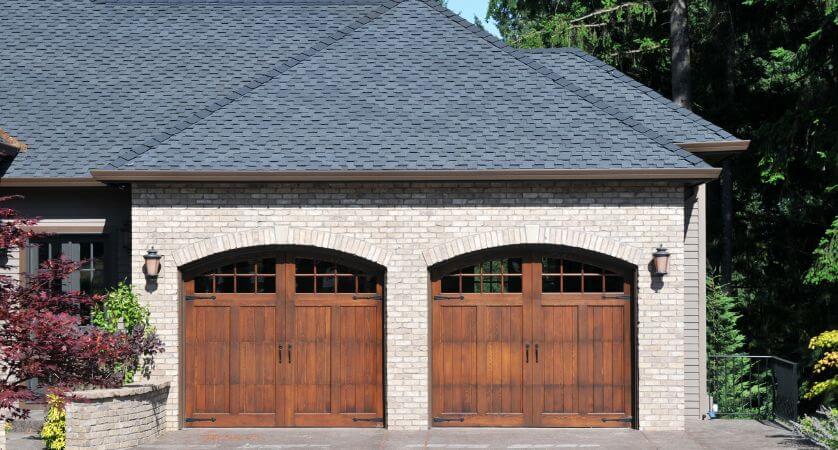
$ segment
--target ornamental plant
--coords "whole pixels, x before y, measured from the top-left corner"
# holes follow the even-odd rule
[[[63,450],[66,446],[66,415],[63,401],[59,396],[52,394],[48,394],[47,401],[49,408],[42,428],[40,434],[46,448],[50,450]]]
[[[120,282],[117,286],[109,291],[101,304],[95,305],[91,315],[91,322],[99,328],[112,333],[121,331],[132,332],[137,329],[142,329],[147,335],[156,332],[149,322],[150,314],[148,308],[139,303],[139,296],[135,294],[129,284]],[[138,354],[135,363],[143,375],[147,375],[153,361],[148,358],[141,358]],[[124,383],[131,383],[134,379],[136,371],[128,368],[122,368],[124,373]]]
[[[831,449],[838,449],[838,409],[821,406],[815,416],[806,416],[798,423],[793,421],[793,427],[797,433],[824,448]]]
[[[29,412],[20,403],[39,399],[38,390],[47,389],[62,400],[68,392],[81,387],[120,387],[123,383],[125,371],[137,371],[140,359],[149,359],[162,350],[162,343],[153,332],[148,333],[143,325],[130,330],[109,331],[90,324],[89,313],[101,305],[103,297],[79,292],[62,292],[62,281],[78,269],[80,264],[63,258],[45,261],[37,272],[22,282],[14,277],[0,274],[0,387],[0,420],[8,421],[28,417]],[[0,208],[0,253],[23,247],[34,234],[30,229],[38,220],[21,217],[14,209]],[[1,267],[8,270],[8,263],[3,263]]]
[[[821,333],[810,340],[809,347],[818,359],[812,368],[813,376],[821,380],[814,382],[804,395],[805,399],[814,399],[819,398],[824,405],[831,406],[835,406],[838,401],[838,330],[832,330]]]

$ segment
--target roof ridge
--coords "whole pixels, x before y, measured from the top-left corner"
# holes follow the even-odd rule
[[[105,166],[116,168],[121,168],[127,163],[194,125],[230,104],[242,98],[252,91],[315,55],[331,45],[347,36],[376,19],[405,0],[383,0],[362,18],[350,22],[346,25],[326,35],[304,50],[284,59],[279,63],[255,75],[251,80],[244,83],[241,87],[234,89],[218,98],[208,101],[208,105],[164,130],[160,131],[142,142],[122,151],[112,158]]]
[[[604,72],[616,79],[628,84],[635,83],[644,89],[637,89],[642,92],[646,97],[665,105],[678,112],[682,115],[690,118],[694,122],[719,136],[720,138],[725,139],[724,134],[728,134],[730,138],[736,138],[732,134],[713,124],[693,111],[678,104],[661,94],[627,75],[615,67],[588,53],[576,47],[562,47],[563,52],[572,54],[583,61],[587,64],[600,68]],[[620,80],[624,77],[629,80]]]
[[[526,52],[510,46],[498,38],[468,21],[435,0],[415,0],[441,13],[451,20],[497,48],[503,51],[551,81],[614,118],[625,125],[650,139],[693,165],[700,164],[703,160],[678,146],[665,137],[628,116],[622,112],[604,103],[591,95],[563,76],[529,57]],[[410,0],[395,0],[401,3]]]

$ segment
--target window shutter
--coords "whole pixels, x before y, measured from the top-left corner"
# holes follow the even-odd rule
[[[77,262],[81,260],[80,255],[80,244],[72,242],[61,243],[61,254],[69,260]],[[80,290],[80,279],[81,275],[78,270],[70,275],[67,279],[63,280],[62,285],[62,290],[67,292]]]

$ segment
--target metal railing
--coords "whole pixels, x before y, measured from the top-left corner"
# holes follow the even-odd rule
[[[773,419],[777,417],[789,420],[797,420],[797,408],[799,396],[798,379],[798,364],[773,356],[731,355],[709,355],[708,360],[707,382],[711,408],[710,417],[746,418],[757,419]]]

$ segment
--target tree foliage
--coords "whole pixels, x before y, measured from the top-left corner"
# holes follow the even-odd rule
[[[32,382],[60,397],[68,391],[82,386],[115,387],[122,384],[124,374],[115,367],[137,371],[140,357],[150,357],[162,350],[162,342],[152,333],[146,333],[144,327],[138,327],[133,330],[112,332],[90,325],[87,313],[101,303],[101,297],[78,292],[63,292],[61,288],[62,281],[79,268],[79,263],[63,259],[45,261],[37,273],[28,277],[25,283],[6,275],[0,276],[0,361],[0,419],[7,420],[27,417],[28,412],[19,402],[38,400],[40,389],[33,389]],[[0,249],[5,252],[22,246],[34,235],[30,230],[36,220],[21,218],[13,209],[1,208]]]
[[[799,360],[807,353],[807,340],[838,322],[835,245],[838,209],[838,73],[835,68],[838,51],[837,0],[692,0],[689,5],[693,110],[741,138],[752,140],[748,151],[732,160],[734,198],[733,273],[730,292],[739,298],[741,317],[739,324],[745,334],[748,352],[773,354]],[[507,43],[521,47],[550,47],[570,45],[582,48],[666,95],[671,95],[668,31],[668,2],[636,2],[623,0],[490,0],[489,12]],[[709,191],[709,265],[719,267],[721,258],[719,191],[715,183]]]
[[[739,307],[737,298],[729,293],[726,287],[719,284],[717,279],[713,277],[707,277],[707,350],[709,355],[731,355],[741,353],[745,347],[745,338],[738,327],[738,323],[742,316],[738,311]]]

